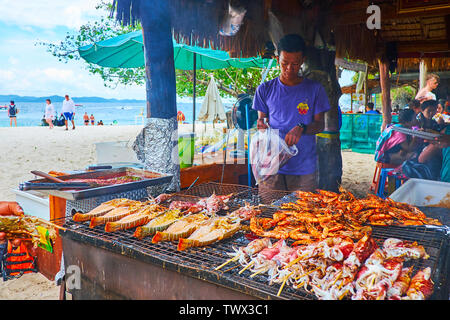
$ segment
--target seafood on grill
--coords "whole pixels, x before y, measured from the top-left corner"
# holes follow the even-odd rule
[[[152,196],[150,201],[155,204],[160,204],[167,201],[173,197],[175,195],[173,194],[169,194],[163,193],[154,198]]]
[[[211,218],[206,215],[202,213],[187,215],[183,217],[176,221],[172,224],[165,230],[156,232],[152,239],[152,243],[157,243],[163,241],[175,241],[181,238],[189,237],[199,226],[202,223]]]
[[[232,193],[227,195],[217,195],[214,193],[209,197],[203,198],[198,201],[192,207],[187,210],[192,213],[204,212],[209,215],[213,215],[218,212],[222,210],[228,210],[229,208],[227,204],[229,200],[233,195]]]
[[[195,203],[190,202],[186,201],[182,201],[176,200],[178,201],[172,201],[169,206],[169,209],[172,210],[176,210],[185,211],[189,209],[195,205]]]
[[[425,251],[424,247],[420,245],[416,242],[409,242],[394,238],[389,238],[384,241],[383,248],[386,253],[387,257],[403,257],[407,260],[412,259],[428,259],[429,255]]]
[[[143,225],[147,223],[152,219],[161,214],[161,210],[155,210],[155,208],[151,206],[144,206],[132,214],[126,216],[117,221],[107,222],[105,226],[105,232],[113,232],[121,230],[128,229],[136,227]]]
[[[101,216],[116,208],[121,207],[125,207],[134,205],[138,203],[138,201],[122,198],[114,199],[103,203],[86,213],[75,213],[72,218],[75,222],[81,222],[88,221],[95,217]]]
[[[90,221],[89,227],[92,228],[96,227],[96,226],[119,220],[126,216],[130,215],[137,212],[141,207],[148,205],[143,202],[139,202],[130,206],[118,207],[112,210],[101,216],[93,217]],[[163,208],[156,205],[151,205],[154,211],[160,210],[159,211],[163,210]]]
[[[228,218],[233,219],[237,219],[241,221],[246,221],[262,213],[261,209],[258,209],[258,206],[252,206],[247,203],[242,207],[228,214],[227,215]]]
[[[229,263],[234,261],[238,261],[242,265],[249,263],[251,258],[256,254],[262,250],[266,248],[271,246],[272,244],[269,238],[260,238],[252,241],[244,247],[238,247],[240,248],[232,247],[235,252],[227,254],[233,258],[228,260],[224,263],[216,268],[214,270],[218,270]]]
[[[403,268],[399,276],[392,286],[387,290],[387,292],[386,297],[390,300],[401,300],[401,297],[405,295],[409,287],[411,279],[411,276],[413,269],[412,265],[411,267],[407,267]]]
[[[38,227],[42,227],[48,230],[50,239],[55,240],[57,236],[57,229],[61,228],[53,223],[33,216],[25,215],[18,216],[16,215],[10,215],[4,216],[0,215],[0,232],[4,232],[7,239],[20,238],[31,239],[34,247],[36,247],[39,245],[41,236],[39,232]]]
[[[407,300],[424,300],[428,298],[432,294],[433,290],[433,282],[431,279],[431,269],[432,268],[428,267],[422,270],[421,270],[412,278],[409,286],[406,293],[406,297],[401,298]]]
[[[210,219],[204,222],[187,238],[180,238],[178,243],[177,250],[181,251],[191,247],[196,247],[205,246],[213,243],[230,237],[240,230],[241,226],[240,222],[234,222],[230,221],[227,217],[221,217],[217,216]]]
[[[252,272],[250,278],[260,274],[267,273],[267,280],[269,284],[280,283],[279,296],[285,285],[291,286],[295,289],[301,289],[313,293],[318,299],[337,300],[348,298],[355,300],[376,300],[389,299],[393,300],[408,299],[427,299],[433,290],[433,285],[430,279],[430,270],[426,269],[421,271],[412,278],[416,281],[411,280],[412,267],[407,268],[402,265],[407,259],[424,259],[427,255],[413,255],[409,258],[405,255],[401,256],[389,256],[389,244],[398,243],[392,238],[386,242],[386,246],[379,247],[371,236],[366,235],[355,243],[349,238],[340,238],[326,239],[310,244],[293,247],[288,245],[283,238],[273,245],[266,246],[256,254],[249,255],[243,254],[241,248],[229,255],[240,256],[232,261],[238,260],[244,267],[238,274],[242,274],[246,269]],[[262,239],[257,240],[262,244]]]
[[[152,219],[149,222],[142,226],[137,227],[134,233],[134,237],[141,239],[147,236],[153,236],[157,231],[161,231],[166,229],[173,223],[182,217],[182,214],[180,210],[168,210],[163,213]]]

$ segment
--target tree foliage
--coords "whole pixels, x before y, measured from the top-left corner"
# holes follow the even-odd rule
[[[87,45],[116,36],[142,29],[139,24],[134,27],[121,25],[107,15],[110,9],[110,4],[103,2],[97,6],[97,10],[101,10],[105,11],[105,17],[98,21],[90,22],[84,25],[75,34],[67,33],[65,38],[58,43],[38,42],[37,45],[42,45],[46,47],[47,51],[60,61],[66,63],[70,61],[82,59],[77,51],[79,47]],[[243,69],[231,68],[216,70],[197,70],[196,75],[197,82],[196,91],[196,96],[204,96],[211,76],[213,75],[218,86],[220,94],[224,97],[236,97],[241,93],[248,93],[253,94],[256,88],[261,81],[263,70],[255,68]],[[86,69],[91,73],[101,77],[106,87],[114,88],[118,85],[145,85],[145,71],[144,67],[138,68],[107,68],[86,62]],[[193,97],[193,89],[194,71],[176,70],[176,87],[177,95],[181,97]],[[268,72],[266,80],[272,79],[280,74],[278,68],[273,68]]]

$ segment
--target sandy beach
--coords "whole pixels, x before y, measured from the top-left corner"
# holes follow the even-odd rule
[[[0,201],[15,201],[15,195],[12,190],[17,188],[20,183],[35,178],[29,171],[36,170],[47,172],[52,170],[64,172],[84,169],[89,165],[97,163],[95,143],[103,142],[126,141],[132,143],[143,126],[83,126],[66,132],[63,127],[55,127],[52,131],[47,127],[32,127],[0,128],[0,146],[2,153],[0,171]],[[0,281],[0,299],[11,299],[16,300],[25,299],[50,300],[59,298],[59,287],[40,274],[27,274],[18,279],[6,281]],[[343,169],[342,186],[359,197],[367,195],[372,179],[375,166],[373,155],[342,151]],[[191,130],[192,125],[183,125],[178,131],[187,132]],[[195,127],[200,132],[204,131],[204,124]],[[216,125],[219,131],[222,125]]]

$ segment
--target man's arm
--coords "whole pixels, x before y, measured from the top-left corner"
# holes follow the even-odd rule
[[[257,128],[259,130],[263,129],[267,129],[269,127],[265,124],[268,123],[268,118],[266,114],[264,112],[258,111]]]
[[[285,137],[285,141],[289,147],[290,146],[297,144],[303,134],[314,135],[323,131],[324,129],[324,112],[321,112],[314,115],[314,121],[308,125],[305,129],[298,126],[296,126],[287,133]]]

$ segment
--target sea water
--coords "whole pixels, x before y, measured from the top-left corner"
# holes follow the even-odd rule
[[[86,111],[90,117],[92,113],[95,118],[95,124],[102,119],[104,125],[142,125],[146,115],[146,106],[145,102],[124,103],[122,102],[109,102],[93,103],[87,102],[79,103],[74,99],[76,105],[75,124],[77,126],[84,125],[83,117]],[[16,105],[19,110],[17,117],[17,126],[41,126],[42,121],[45,111],[45,100],[43,103],[31,102],[16,102]],[[185,122],[192,123],[193,117],[193,103],[192,102],[177,102],[177,110],[182,111],[185,116]],[[0,109],[0,127],[9,127],[10,123],[6,109]],[[57,102],[53,104],[59,119],[62,106],[62,102]],[[224,107],[226,112],[232,109],[233,102],[223,101]],[[202,105],[202,100],[196,100],[196,120]],[[9,102],[0,102],[0,106],[4,106],[9,104]]]

